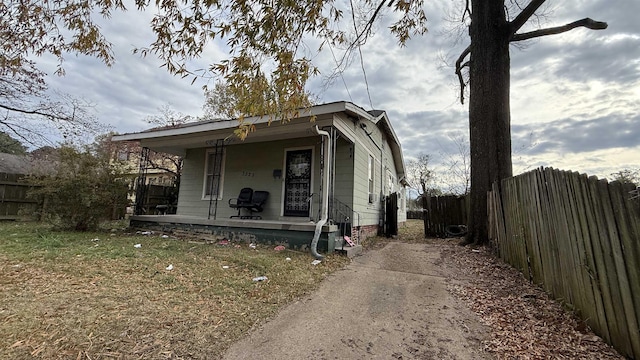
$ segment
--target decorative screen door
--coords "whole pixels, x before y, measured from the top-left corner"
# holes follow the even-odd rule
[[[284,207],[284,216],[288,216],[309,217],[309,198],[311,194],[312,154],[312,149],[301,150],[287,151],[286,156],[285,190]]]

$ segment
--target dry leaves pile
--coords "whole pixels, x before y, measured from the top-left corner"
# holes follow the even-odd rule
[[[449,289],[455,297],[467,303],[480,319],[490,330],[492,340],[485,343],[485,349],[500,359],[625,359],[598,336],[594,335],[585,323],[566,310],[557,302],[551,299],[545,292],[535,285],[530,283],[515,269],[499,260],[485,248],[480,249],[458,246],[459,239],[435,240],[436,246],[441,246],[443,264],[451,275],[449,279]]]

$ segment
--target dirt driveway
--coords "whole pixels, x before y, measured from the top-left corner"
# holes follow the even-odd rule
[[[481,325],[477,316],[463,304],[455,300],[447,290],[446,279],[453,274],[447,274],[446,267],[438,266],[441,262],[441,248],[430,244],[414,244],[391,242],[381,249],[369,251],[353,260],[346,270],[337,272],[325,281],[317,291],[301,300],[286,307],[274,318],[256,329],[229,349],[223,359],[432,359],[487,359],[492,357],[483,350],[482,342],[488,331]]]

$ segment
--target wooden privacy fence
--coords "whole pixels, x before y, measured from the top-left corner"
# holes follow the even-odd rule
[[[424,226],[425,236],[447,237],[447,227],[451,225],[467,225],[468,213],[468,201],[466,196],[434,196],[424,198]]]
[[[640,199],[632,199],[631,192],[635,187],[615,182],[610,183],[586,175],[547,168],[537,170],[515,177],[503,180],[500,185],[494,184],[493,191],[489,192],[489,236],[495,243],[500,257],[520,270],[531,280],[543,286],[545,290],[572,309],[599,335],[624,355],[640,360]]]
[[[32,207],[37,206],[37,201],[32,199],[27,199],[27,191],[33,186],[19,180],[25,175],[18,174],[0,173],[0,220],[14,220],[19,218],[19,211],[27,206]]]
[[[143,185],[144,189],[139,188],[136,194],[136,205],[139,209],[135,210],[138,215],[146,215],[163,213],[170,214],[175,214],[177,205],[177,188],[173,186],[169,186],[146,184],[148,185]],[[165,210],[160,210],[156,207],[159,205],[166,206]]]

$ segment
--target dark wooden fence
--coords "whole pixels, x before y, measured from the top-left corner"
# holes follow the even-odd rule
[[[27,192],[32,186],[20,180],[25,175],[16,174],[0,173],[0,220],[14,220],[20,217],[19,211],[26,207],[33,207],[37,206],[37,201],[31,199],[27,199]]]
[[[27,198],[27,192],[35,186],[21,179],[26,175],[16,174],[0,173],[0,220],[16,220],[25,217],[33,216],[34,211],[38,209],[37,206],[45,206],[37,201],[39,200]],[[118,219],[123,218],[126,212],[125,206],[121,204],[126,204],[126,197],[117,201],[114,206],[109,207],[105,207],[105,216],[114,219]],[[151,201],[156,201],[153,206],[158,205],[157,196],[158,190],[154,189],[151,193],[150,197]],[[123,192],[123,196],[126,196],[126,192]]]
[[[393,193],[385,197],[385,214],[384,233],[386,237],[398,235],[398,193]]]
[[[175,214],[177,206],[177,187],[173,186],[151,185],[147,183],[141,193],[138,189],[136,196],[141,198],[137,202],[138,210],[136,210],[138,215],[162,214]],[[157,206],[166,206],[166,208],[160,209]]]
[[[632,198],[633,185],[625,185],[579,174],[547,168],[537,170],[515,177],[504,180],[489,193],[489,231],[500,257],[523,272],[526,277],[540,285],[549,293],[575,311],[599,335],[625,356],[640,360],[640,200]]]
[[[447,227],[451,225],[467,225],[468,213],[468,201],[466,196],[434,196],[425,198],[423,214],[425,236],[447,237]]]

